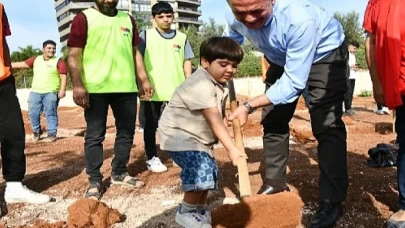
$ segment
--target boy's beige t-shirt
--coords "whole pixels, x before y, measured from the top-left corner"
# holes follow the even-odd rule
[[[158,130],[161,150],[176,152],[196,150],[197,151],[206,151],[211,157],[213,147],[218,141],[200,110],[217,107],[223,117],[225,111],[226,99],[228,95],[228,87],[217,82],[205,69],[200,68],[187,79],[177,88],[170,101],[163,112],[159,122],[159,126]]]

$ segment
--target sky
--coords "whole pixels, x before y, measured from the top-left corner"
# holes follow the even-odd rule
[[[60,50],[59,37],[58,33],[54,7],[54,1],[50,0],[0,0],[4,4],[9,21],[12,33],[7,39],[11,51],[15,51],[19,49],[19,47],[26,47],[27,45],[31,45],[36,48],[41,48],[42,42],[48,39],[55,40],[58,44],[58,50]],[[361,23],[363,17],[365,8],[367,4],[368,0],[310,0],[313,2],[323,8],[329,13],[332,14],[337,11],[343,13],[354,11],[358,12],[360,15]],[[200,8],[203,14],[202,21],[207,22],[209,18],[214,18],[218,24],[224,24],[224,8],[228,6],[225,0],[202,0],[202,5]]]

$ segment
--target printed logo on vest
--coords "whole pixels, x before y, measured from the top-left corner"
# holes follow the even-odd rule
[[[181,46],[177,44],[173,44],[173,48],[175,49],[175,52],[179,52],[181,48]]]
[[[122,33],[123,31],[124,36],[129,36],[130,30],[129,28],[121,27],[120,31],[121,30]]]

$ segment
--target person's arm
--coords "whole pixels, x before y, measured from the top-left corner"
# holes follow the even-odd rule
[[[183,66],[183,67],[185,78],[188,78],[192,73],[192,66],[191,59],[194,58],[194,54],[188,39],[186,39],[186,41],[184,51],[185,52],[184,54],[185,60]]]
[[[378,74],[375,56],[375,35],[369,32],[368,31],[367,36],[365,41],[365,45],[366,49],[365,52],[366,56],[366,60],[369,70],[373,86],[373,96],[377,104],[385,105],[385,97],[382,85],[379,77]]]
[[[11,65],[13,69],[28,68],[30,68],[25,61],[20,61],[22,62],[12,62]]]
[[[262,107],[271,104],[284,104],[293,102],[297,99],[301,91],[305,88],[313,61],[316,49],[314,35],[317,31],[317,29],[314,21],[308,20],[299,25],[292,28],[288,31],[286,63],[284,67],[285,71],[279,80],[278,80],[267,90],[265,94],[254,98],[248,101],[249,105],[253,108]],[[229,116],[228,120],[231,121],[236,118],[238,118],[242,126],[246,123],[248,116],[248,111],[246,107],[240,106]]]
[[[73,99],[76,104],[81,107],[86,108],[90,106],[89,96],[87,91],[83,83],[81,73],[83,68],[82,61],[82,54],[87,42],[87,21],[85,15],[82,13],[78,13],[74,18],[71,25],[71,31],[69,35],[67,44],[68,48],[67,61],[67,66],[73,87]]]
[[[203,115],[214,134],[223,145],[226,150],[228,151],[228,155],[233,164],[236,166],[239,157],[245,157],[237,148],[235,144],[233,142],[227,128],[224,123],[221,117],[221,115],[218,109],[219,108],[213,107],[215,108],[210,108],[201,110]]]
[[[58,62],[57,66],[59,75],[61,80],[60,90],[59,91],[58,96],[60,99],[65,97],[66,93],[67,79],[67,71],[65,62],[61,59],[59,59]]]

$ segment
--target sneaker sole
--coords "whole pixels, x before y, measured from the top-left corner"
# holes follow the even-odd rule
[[[169,169],[161,170],[154,170],[148,167],[148,170],[154,173],[158,173],[167,172],[168,170]]]
[[[7,204],[12,203],[21,203],[38,204],[43,204],[51,202],[51,199],[50,199],[46,201],[45,200],[43,201],[32,201],[20,199],[12,198],[8,198],[10,199],[5,198],[5,201]]]
[[[180,225],[185,228],[190,228],[192,227],[187,227],[187,225],[183,223],[182,222],[181,220],[176,217],[178,216],[175,216],[175,222],[176,222]],[[207,224],[203,224],[206,225],[203,227],[212,227],[212,225]]]
[[[146,185],[143,181],[143,185],[142,186],[138,186],[130,184],[125,182],[119,181],[114,181],[112,178],[111,180],[111,184],[115,185],[119,185],[132,188],[141,188],[145,186]],[[139,179],[138,181],[140,181]]]

